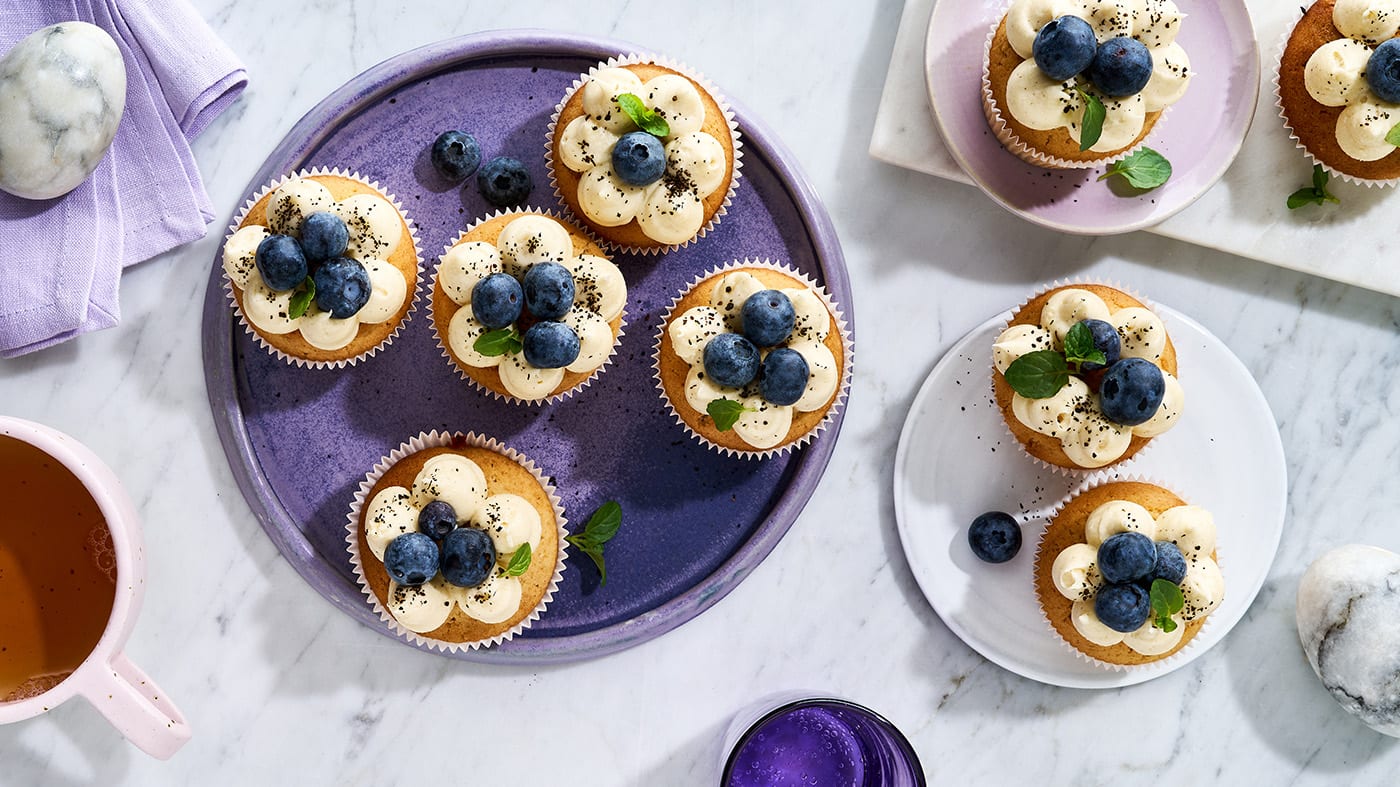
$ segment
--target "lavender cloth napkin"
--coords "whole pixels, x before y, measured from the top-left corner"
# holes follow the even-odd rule
[[[185,0],[8,0],[0,19],[0,55],[31,32],[54,23],[73,20],[89,21],[109,32],[123,54],[127,75],[126,105],[113,144],[90,178],[69,194],[52,200],[30,201],[0,192],[0,316],[0,357],[14,357],[59,343],[81,334],[115,325],[119,321],[118,288],[121,269],[202,237],[214,215],[189,143],[239,96],[246,85],[246,72],[238,59]]]

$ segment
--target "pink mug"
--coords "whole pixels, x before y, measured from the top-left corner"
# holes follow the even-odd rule
[[[167,760],[189,739],[191,732],[181,713],[161,690],[122,653],[143,600],[145,571],[141,530],[137,512],[114,473],[92,451],[65,434],[36,423],[0,415],[0,434],[28,443],[64,465],[82,483],[105,518],[115,556],[116,586],[112,611],[98,643],[78,667],[58,684],[39,695],[0,704],[0,724],[18,721],[44,713],[76,695],[82,695],[130,741],[151,756]]]

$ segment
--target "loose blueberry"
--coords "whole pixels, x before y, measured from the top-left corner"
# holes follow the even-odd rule
[[[614,171],[621,180],[632,185],[647,185],[660,179],[665,172],[666,160],[665,149],[658,138],[647,132],[637,131],[623,135],[614,145],[611,158]]]
[[[273,234],[260,241],[255,253],[255,264],[264,283],[272,290],[281,292],[294,289],[306,279],[308,270],[308,263],[301,247],[294,238],[286,235]]]
[[[409,532],[398,536],[390,542],[384,553],[384,567],[392,579],[399,585],[418,586],[430,581],[438,572],[439,564],[439,548],[432,538],[419,532]]]
[[[1102,411],[1109,420],[1124,426],[1132,426],[1146,422],[1156,414],[1161,404],[1165,391],[1165,382],[1161,369],[1143,358],[1130,357],[1122,359],[1108,368],[1101,381],[1099,391]]]
[[[436,138],[431,149],[430,158],[435,169],[444,178],[453,182],[460,182],[476,171],[480,163],[480,147],[472,135],[456,130],[452,130],[443,133]]]
[[[342,255],[346,250],[349,239],[349,232],[345,223],[337,214],[327,211],[318,211],[311,214],[304,219],[301,230],[301,247],[309,263],[317,263]]]
[[[460,527],[453,530],[444,537],[441,548],[441,572],[447,581],[459,587],[476,587],[489,577],[498,557],[492,540],[484,531],[470,527]]]
[[[800,353],[790,348],[779,348],[770,352],[762,361],[760,376],[760,392],[764,399],[775,405],[793,405],[804,395],[809,379],[809,365]]]
[[[455,511],[449,503],[441,500],[433,500],[423,507],[418,518],[418,527],[421,532],[438,542],[457,527],[457,519]]]
[[[561,368],[567,366],[576,360],[580,351],[580,340],[575,331],[565,323],[550,321],[542,321],[531,326],[525,333],[522,339],[524,358],[533,367],[544,369]]]
[[[1115,363],[1119,360],[1121,353],[1121,339],[1115,327],[1106,321],[1094,319],[1087,319],[1082,322],[1089,330],[1093,338],[1095,348],[1103,352],[1106,358],[1105,363],[1084,362],[1081,366],[1083,371],[1092,371],[1102,369]]]
[[[1151,579],[1163,579],[1178,585],[1182,582],[1187,570],[1186,560],[1180,550],[1174,542],[1160,541],[1155,543],[1156,555],[1154,568],[1150,576]]]
[[[1077,75],[1089,67],[1095,57],[1098,46],[1094,30],[1088,22],[1079,17],[1067,15],[1051,21],[1042,27],[1034,40],[1033,55],[1037,65],[1046,76],[1054,81],[1065,81]]]
[[[980,515],[973,520],[968,532],[968,541],[973,552],[981,561],[992,563],[1001,563],[1009,561],[1018,553],[1022,543],[1022,535],[1019,527],[1013,517],[1004,512],[992,511]]]
[[[528,269],[523,278],[523,286],[525,306],[534,317],[543,320],[555,320],[563,317],[572,307],[575,296],[575,282],[569,270],[559,263],[546,261],[534,264]]]
[[[532,179],[524,164],[513,158],[503,156],[492,159],[478,171],[477,178],[478,187],[483,197],[491,204],[498,207],[508,207],[522,204],[527,198],[532,188]]]
[[[712,338],[707,344],[703,353],[703,364],[706,372],[715,384],[732,388],[741,388],[747,385],[757,376],[760,364],[760,357],[757,348],[742,335],[730,333],[722,333]]]
[[[1137,630],[1147,621],[1151,611],[1150,595],[1145,589],[1133,584],[1111,584],[1101,587],[1096,596],[1094,606],[1096,615],[1103,624],[1120,633],[1129,633]]]
[[[520,316],[524,302],[524,297],[520,284],[513,276],[503,273],[494,273],[482,279],[473,287],[471,299],[472,314],[480,322],[489,329],[503,328],[515,322]]]
[[[771,347],[780,344],[788,339],[795,324],[795,311],[789,297],[780,291],[770,289],[755,293],[746,299],[741,310],[741,316],[744,335],[758,347]]]
[[[1108,40],[1099,46],[1087,73],[1089,80],[1104,94],[1114,99],[1134,95],[1141,91],[1150,80],[1153,69],[1152,57],[1144,44],[1130,37],[1119,37]]]
[[[1105,580],[1111,583],[1123,583],[1132,582],[1148,575],[1155,567],[1157,551],[1153,541],[1141,533],[1132,531],[1115,534],[1101,543],[1098,549],[1097,556],[1098,569]]]
[[[368,273],[362,264],[355,260],[343,257],[338,257],[327,261],[318,268],[313,277],[316,290],[316,303],[320,309],[331,313],[332,317],[344,319],[354,315],[365,305],[371,294],[371,285]]]

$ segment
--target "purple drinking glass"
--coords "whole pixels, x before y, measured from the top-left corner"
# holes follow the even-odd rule
[[[880,714],[845,699],[786,693],[753,706],[737,715],[726,736],[725,755],[720,784],[725,787],[926,787],[926,781],[918,756],[905,736]]]

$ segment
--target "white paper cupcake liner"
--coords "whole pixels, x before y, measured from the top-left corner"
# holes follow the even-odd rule
[[[1214,623],[1213,614],[1207,615],[1191,640],[1170,656],[1141,664],[1125,665],[1102,661],[1081,651],[1062,636],[1054,627],[1043,604],[1039,604],[1046,631],[1066,649],[1081,660],[1102,668],[1117,672],[1123,672],[1146,669],[1165,669],[1178,660],[1186,657],[1198,646]],[[1063,498],[1049,514],[1037,545],[1037,550],[1033,567],[1032,584],[1039,603],[1039,586],[1035,579],[1039,576],[1042,559],[1054,560],[1057,556],[1044,556],[1041,547],[1045,534],[1049,532],[1049,525],[1058,516],[1068,503],[1081,494],[1105,485],[1115,483],[1146,483],[1163,488],[1190,505],[1190,500],[1169,485],[1154,478],[1135,474],[1127,477],[1114,477],[1100,476],[1089,480]],[[1220,559],[1217,544],[1215,561],[1224,574],[1224,565]]]
[[[710,219],[703,224],[694,237],[679,244],[642,247],[622,244],[603,236],[600,232],[589,227],[596,240],[613,251],[633,254],[656,255],[686,247],[702,238],[718,224],[729,208],[742,178],[742,143],[734,113],[721,92],[700,73],[679,62],[660,55],[632,53],[611,58],[590,68],[587,74],[576,78],[556,106],[547,127],[545,141],[547,169],[549,173],[551,186],[558,201],[567,210],[568,204],[555,172],[558,165],[554,158],[554,138],[559,117],[564,107],[585,82],[602,69],[647,63],[667,68],[682,74],[698,84],[712,98],[722,111],[731,135],[733,153],[732,172],[724,200]]]
[[[843,312],[825,289],[808,276],[792,268],[772,261],[766,258],[756,259],[745,258],[709,270],[699,275],[671,301],[658,329],[653,356],[653,375],[659,392],[670,414],[689,435],[711,449],[728,456],[736,456],[748,459],[762,459],[783,454],[807,444],[826,429],[843,406],[849,394],[854,362],[854,346]],[[754,268],[773,270],[795,278],[818,295],[834,319],[841,339],[843,371],[835,396],[822,419],[807,433],[785,444],[768,449],[735,449],[715,443],[691,427],[683,417],[667,392],[661,374],[663,340],[682,298],[704,281],[733,271]],[[689,404],[683,401],[680,406],[689,408]]]
[[[1072,161],[1037,151],[1018,136],[1004,118],[1001,110],[994,99],[990,70],[990,57],[991,47],[1001,23],[1013,3],[1009,1],[994,20],[983,47],[982,76],[983,112],[994,135],[1003,147],[1017,157],[1030,164],[1044,168],[1066,170],[1091,169],[1110,164],[1133,154],[1145,147],[1150,137],[1157,133],[1170,114],[1171,106],[1165,107],[1157,119],[1152,130],[1130,148],[1087,161]]]
[[[1300,7],[1292,23],[1286,26],[1277,49],[1272,82],[1274,87],[1275,105],[1287,131],[1294,144],[1312,163],[1320,166],[1331,176],[1340,178],[1347,183],[1363,185],[1369,188],[1384,188],[1393,187],[1400,183],[1400,178],[1386,179],[1369,179],[1348,174],[1337,169],[1317,157],[1307,148],[1294,129],[1285,109],[1281,93],[1281,77],[1282,61],[1292,34],[1313,3],[1309,3],[1307,7]]]
[[[511,639],[536,621],[545,610],[558,588],[567,557],[567,521],[555,488],[531,459],[491,438],[475,433],[448,433],[435,431],[422,433],[401,444],[378,462],[359,485],[348,517],[346,542],[354,573],[360,589],[382,621],[399,637],[413,644],[449,653],[492,646]],[[542,598],[529,615],[509,630],[484,640],[460,643],[433,639],[407,629],[396,620],[371,589],[365,575],[359,541],[361,512],[373,487],[390,467],[409,456],[426,449],[451,446],[458,439],[470,446],[491,450],[515,462],[527,470],[543,488],[552,506],[558,532],[558,553],[554,572]]]
[[[398,198],[384,190],[377,182],[368,180],[357,172],[350,172],[336,168],[315,167],[277,178],[261,188],[245,202],[229,226],[224,241],[225,245],[239,229],[249,213],[258,202],[289,180],[318,176],[335,176],[354,180],[366,186],[393,205],[408,227],[417,267],[417,275],[408,288],[409,307],[403,318],[381,342],[362,352],[351,357],[324,361],[316,361],[291,355],[274,346],[249,323],[234,294],[235,286],[225,270],[223,276],[225,294],[241,325],[263,348],[284,362],[303,368],[325,369],[353,366],[362,360],[372,357],[392,343],[411,319],[416,310],[422,276],[423,263],[416,224],[408,215]]]
[[[611,350],[602,364],[583,380],[569,388],[539,399],[523,399],[506,392],[493,390],[469,375],[466,364],[457,359],[449,349],[447,338],[437,327],[434,304],[438,275],[443,261],[440,255],[428,289],[428,299],[429,321],[432,325],[435,338],[444,358],[456,369],[460,377],[476,389],[495,398],[509,403],[529,406],[555,403],[566,399],[588,387],[613,361],[621,344],[627,324],[625,304]],[[474,221],[467,229],[462,231],[444,247],[443,256],[459,243],[470,233],[485,223],[503,216],[532,214],[548,217],[563,224],[571,235],[578,234],[596,244],[597,239],[554,211],[530,207],[526,208],[498,210]]]
[[[1130,458],[1116,460],[1106,465],[1095,468],[1068,468],[1053,464],[1031,454],[1026,446],[1013,432],[1007,417],[1003,412],[1002,424],[1005,433],[1014,444],[1018,446],[1024,456],[1030,459],[1041,468],[1069,478],[1085,478],[1099,474],[1115,473],[1139,459],[1151,451],[1156,440],[1168,434],[1170,430],[1151,439]],[[1056,280],[1039,288],[1008,311],[1001,332],[1010,327],[1012,318],[1032,301],[1052,291],[1066,287],[1093,285],[1107,287],[1121,291],[1138,301],[1167,325],[1167,321],[1151,301],[1133,290],[1115,281],[1092,279]],[[996,402],[995,383],[997,373],[993,356],[990,379],[992,400]]]

